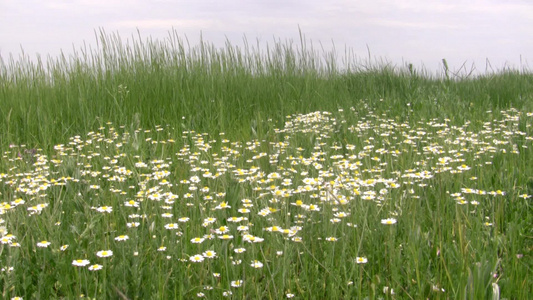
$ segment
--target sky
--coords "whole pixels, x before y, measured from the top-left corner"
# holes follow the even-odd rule
[[[533,66],[533,1],[525,0],[322,0],[193,0],[189,1],[181,0],[0,0],[0,55],[5,62],[11,54],[16,59],[23,52],[33,58],[37,53],[44,57],[71,53],[85,44],[96,46],[96,33],[101,29],[108,33],[118,33],[124,40],[140,33],[143,38],[165,39],[172,30],[194,45],[200,38],[222,48],[227,39],[237,46],[242,43],[243,37],[250,41],[266,44],[278,39],[300,41],[300,32],[318,49],[332,50],[334,46],[341,56],[348,50],[361,62],[385,62],[398,67],[411,63],[417,68],[437,73],[443,70],[442,59],[446,59],[452,71],[469,71],[473,69],[477,72],[498,71],[507,68],[532,70]]]

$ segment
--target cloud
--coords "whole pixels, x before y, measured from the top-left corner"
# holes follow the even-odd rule
[[[368,45],[374,54],[380,55],[396,60],[404,58],[414,61],[439,62],[442,57],[459,60],[490,57],[503,57],[512,58],[532,53],[533,42],[526,38],[533,35],[533,2],[529,0],[430,0],[333,0],[329,1],[309,0],[272,0],[266,1],[232,0],[77,0],[68,1],[58,0],[36,1],[1,0],[0,5],[0,51],[18,53],[22,44],[25,50],[48,53],[78,45],[84,40],[93,41],[95,29],[102,28],[109,32],[116,32],[127,37],[139,30],[142,35],[164,40],[172,29],[195,43],[200,32],[205,40],[221,46],[228,40],[237,43],[244,37],[267,43],[272,39],[299,41],[300,30],[308,41],[328,47],[330,42],[340,49],[345,45],[359,55],[366,55]]]
[[[367,21],[367,24],[372,25],[387,27],[392,27],[396,29],[406,28],[411,29],[451,29],[453,30],[461,28],[458,24],[441,23],[433,21],[413,21],[395,20],[379,18],[374,18]]]
[[[526,13],[530,15],[532,14],[533,4],[531,3],[518,0],[505,1],[497,0],[475,0],[471,1],[455,0],[439,0],[435,1],[415,0],[403,0],[399,1],[391,1],[391,5],[397,9],[412,12],[435,13],[441,14],[474,13],[490,14],[513,13]]]
[[[163,29],[167,30],[173,27],[181,27],[194,29],[211,28],[215,28],[221,25],[219,20],[197,19],[141,19],[139,20],[128,20],[113,22],[109,24],[111,26],[115,28],[134,29],[132,28],[145,29]]]
[[[108,9],[122,6],[125,7],[138,4],[138,1],[131,1],[109,0],[77,0],[73,1],[45,1],[43,4],[50,8],[54,9],[63,10],[76,10],[92,8],[104,9]]]

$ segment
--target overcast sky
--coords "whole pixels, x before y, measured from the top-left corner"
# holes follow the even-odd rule
[[[409,62],[433,72],[442,69],[442,59],[446,58],[451,68],[457,70],[465,62],[469,69],[473,62],[479,71],[485,72],[487,58],[495,71],[507,66],[517,68],[533,68],[533,1],[525,0],[322,0],[246,0],[127,0],[123,1],[115,0],[0,0],[0,55],[6,60],[10,53],[17,57],[23,48],[26,54],[56,55],[62,50],[67,53],[82,46],[84,41],[91,46],[96,44],[95,31],[102,27],[107,33],[117,32],[125,39],[139,31],[143,37],[165,38],[172,28],[193,43],[197,42],[201,32],[204,39],[222,47],[226,38],[238,45],[244,36],[253,41],[272,42],[274,38],[299,40],[299,29],[316,46],[321,42],[328,50],[334,42],[336,48],[344,52],[345,47],[351,49],[362,61],[368,57],[368,49],[374,59],[387,61],[399,66]]]

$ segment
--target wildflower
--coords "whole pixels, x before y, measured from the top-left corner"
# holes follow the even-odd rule
[[[270,210],[266,209],[262,209],[262,210],[258,212],[258,215],[260,215],[264,217],[270,214],[271,213]]]
[[[95,254],[99,257],[109,257],[113,255],[113,251],[109,250],[101,250],[103,251],[99,251]]]
[[[24,200],[19,198],[20,199],[17,199],[11,202],[11,205],[16,206],[24,204],[25,202]]]
[[[249,230],[249,226],[241,225],[236,228],[238,232],[239,231],[243,231],[245,232]]]
[[[198,254],[193,256],[192,256],[188,259],[192,262],[201,262],[205,259],[204,258],[202,255]]]
[[[135,167],[140,168],[145,168],[149,166],[146,164],[147,163],[142,162],[136,162],[135,165]]]
[[[342,218],[346,217],[350,215],[349,213],[342,212],[338,212],[333,215],[337,218]]]
[[[241,280],[234,280],[236,281],[231,281],[231,286],[234,287],[241,287],[243,283],[243,281]]]
[[[124,205],[128,207],[139,207],[139,203],[133,200],[129,200],[129,201],[124,202]]]
[[[433,284],[432,286],[432,290],[435,292],[445,292],[445,289],[440,287],[438,286],[440,285],[437,285]]]
[[[295,294],[291,293],[287,293],[286,296],[287,298],[291,298],[295,297]]]
[[[216,220],[216,218],[211,217],[207,217],[209,218],[204,219],[204,223],[211,224],[215,222]]]
[[[178,229],[178,224],[176,223],[170,223],[172,224],[168,224],[164,226],[165,228],[170,230],[174,229]]]
[[[14,267],[10,267],[6,268],[4,267],[0,269],[1,272],[5,272],[9,273],[13,271],[14,269]]]
[[[396,219],[392,218],[386,218],[388,219],[383,219],[381,220],[381,224],[390,225],[394,224],[398,221]]]
[[[244,248],[235,248],[234,251],[236,253],[240,253],[238,254],[243,253],[247,250]]]
[[[338,240],[336,237],[328,237],[327,236],[326,241],[335,242]]]
[[[232,295],[233,293],[230,291],[225,291],[221,294],[225,297],[228,297]]]
[[[229,232],[229,228],[226,226],[223,226],[219,227],[219,228],[215,230],[215,233],[219,234],[223,234]]]
[[[357,264],[366,264],[368,261],[366,257],[356,257],[356,259],[355,260]]]
[[[228,203],[224,202],[221,202],[220,204],[215,207],[215,209],[223,209],[230,208],[232,207],[226,204]]]
[[[460,166],[456,169],[463,171],[466,170],[470,170],[470,167],[464,164]]]
[[[47,248],[51,243],[45,240],[42,241],[38,243],[37,244],[38,247]]]
[[[478,190],[469,188],[463,188],[461,189],[463,193],[471,194],[476,193],[478,193]]]
[[[208,250],[206,251],[202,254],[205,258],[216,258],[216,252],[212,250]]]
[[[320,211],[320,207],[316,206],[318,205],[312,204],[310,205],[302,205],[306,210],[313,211]]]
[[[261,261],[254,260],[253,262],[252,260],[251,266],[254,268],[261,268],[263,267],[263,263],[259,262]]]
[[[73,260],[72,265],[77,266],[83,267],[90,264],[90,261],[89,260],[85,260],[79,259],[77,260]]]
[[[463,199],[465,198],[461,197],[456,199],[457,200],[457,204],[462,205],[466,204],[469,202]]]
[[[225,234],[221,236],[218,236],[219,239],[226,240],[233,239],[233,237],[234,236]]]
[[[268,227],[264,229],[267,231],[271,232],[275,232],[282,231],[280,230],[282,229],[277,226],[271,226],[273,227]]]
[[[148,199],[156,201],[160,201],[162,197],[162,195],[158,193],[155,193],[148,195]]]
[[[95,264],[90,266],[87,268],[91,271],[95,271],[100,270],[104,267],[103,266],[98,264]]]
[[[290,203],[291,205],[298,206],[302,206],[303,204],[302,200],[296,200],[294,203]]]
[[[203,242],[206,239],[198,237],[197,237],[192,239],[191,238],[191,243],[199,244]]]
[[[140,223],[138,222],[129,222],[126,224],[128,228],[134,228],[140,226]]]
[[[129,236],[125,235],[122,235],[115,237],[115,240],[118,241],[124,241],[129,239]]]
[[[112,207],[110,206],[104,206],[97,208],[97,211],[103,213],[111,213],[112,211]]]
[[[69,246],[70,245],[62,245],[60,248],[61,251],[65,251]]]
[[[388,287],[389,286],[385,286],[384,288],[383,286],[383,293],[387,294],[390,293],[392,295],[396,294],[395,293],[393,289]]]
[[[27,208],[28,211],[30,211],[30,214],[40,214],[42,210],[48,206],[49,205],[45,203],[43,204],[38,204],[38,205]]]
[[[160,246],[157,250],[157,251],[162,252],[166,251],[167,248],[164,246]]]
[[[245,218],[241,217],[231,217],[227,219],[228,222],[232,222],[236,223],[240,222]]]
[[[361,197],[363,198],[361,199],[366,200],[373,200],[375,197],[372,195],[365,195]]]

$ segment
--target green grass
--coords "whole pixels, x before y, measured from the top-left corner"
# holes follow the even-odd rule
[[[28,58],[0,62],[0,189],[3,236],[0,248],[0,290],[3,298],[72,298],[81,296],[99,299],[188,299],[192,298],[279,299],[294,294],[295,299],[426,299],[527,299],[532,291],[531,275],[533,170],[532,166],[533,74],[511,70],[470,78],[450,78],[389,66],[365,66],[348,56],[345,70],[337,67],[331,53],[315,52],[302,37],[300,45],[278,42],[266,49],[255,46],[216,48],[205,41],[191,48],[172,32],[166,41],[136,39],[128,44],[102,31],[96,49],[86,48],[69,57],[64,56],[34,63]],[[217,255],[196,263],[190,258],[212,249]],[[73,260],[90,260],[88,266],[73,266]],[[99,258],[98,251],[112,250],[113,256]],[[177,229],[167,229],[168,224],[178,224]],[[92,265],[102,266],[100,270],[89,270]],[[42,240],[51,244],[40,248]]]

